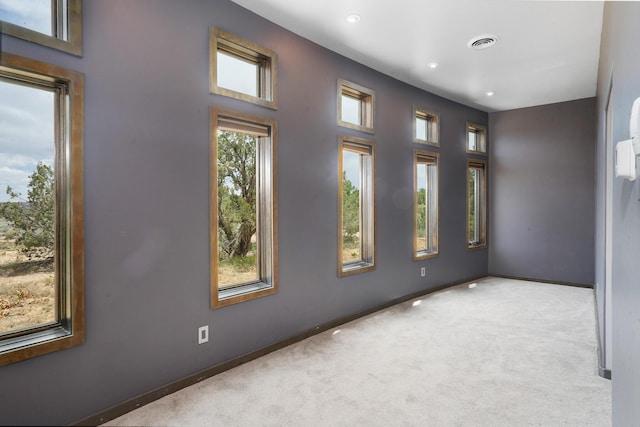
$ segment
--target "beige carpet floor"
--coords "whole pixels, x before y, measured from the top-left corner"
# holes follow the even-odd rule
[[[401,304],[310,338],[165,397],[107,423],[116,426],[433,426],[611,426],[611,383],[597,375],[597,351],[593,291],[589,289],[485,277],[474,287],[465,284]]]

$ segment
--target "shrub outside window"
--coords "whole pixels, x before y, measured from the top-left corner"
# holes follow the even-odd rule
[[[83,206],[83,105],[84,77],[81,73],[3,52],[0,62],[0,98],[6,101],[0,111],[0,135],[0,150],[3,154],[0,166],[0,182],[4,183],[0,198],[0,242],[3,254],[0,258],[0,366],[78,345],[84,341],[84,229]]]
[[[374,162],[375,152],[375,147],[372,142],[361,138],[342,136],[340,140],[339,169],[339,219],[338,276],[341,277],[373,270],[375,266],[375,166]]]
[[[277,57],[276,53],[217,28],[210,28],[210,92],[217,94],[249,102],[277,110]]]
[[[6,2],[0,5],[0,26],[1,32],[24,40],[70,53],[78,56],[82,56],[82,0],[30,0],[29,8],[19,7],[13,7],[18,5],[22,6],[26,1],[22,0],[18,2]]]
[[[487,214],[486,210],[487,202],[487,166],[486,161],[481,160],[469,159],[467,163],[467,215],[468,219],[467,224],[468,249],[476,249],[486,247],[486,228]]]
[[[374,115],[375,93],[371,90],[360,85],[342,79],[338,79],[338,88],[337,97],[338,125],[349,128],[369,133],[374,133]]]
[[[255,117],[212,109],[211,156],[211,306],[216,308],[272,294],[277,292],[277,239],[276,142],[277,131],[275,122]]]
[[[421,108],[414,106],[413,113],[414,118],[413,122],[414,128],[414,142],[419,143],[437,146],[439,146],[439,115]]]
[[[414,154],[414,232],[414,260],[420,260],[434,257],[439,254],[438,236],[439,224],[438,168],[439,154],[426,151],[416,150]]]

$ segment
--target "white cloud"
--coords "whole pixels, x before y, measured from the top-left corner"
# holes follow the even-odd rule
[[[3,167],[8,168],[19,168],[23,169],[29,167],[34,170],[37,163],[35,158],[26,156],[18,154],[6,153],[0,152],[0,171]]]

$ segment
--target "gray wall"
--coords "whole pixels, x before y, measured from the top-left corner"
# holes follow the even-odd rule
[[[326,322],[361,311],[408,294],[487,273],[488,250],[467,251],[465,236],[465,122],[487,123],[487,114],[418,90],[314,45],[225,0],[88,0],[84,2],[84,58],[78,58],[2,35],[3,50],[83,71],[86,75],[85,181],[86,195],[86,343],[78,347],[0,368],[0,424],[66,424],[213,365],[292,336]],[[209,309],[209,106],[216,106],[275,119],[280,123],[278,144],[280,292],[276,295],[216,310]],[[336,126],[336,80],[339,76],[376,91],[377,203],[378,266],[374,272],[337,279],[337,184],[338,135],[351,132]],[[208,93],[208,34],[211,24],[276,51],[279,56],[279,109],[274,111]],[[416,103],[441,114],[441,257],[421,262],[412,261],[412,124],[412,105]],[[196,345],[197,326],[210,325],[210,343]],[[421,266],[427,268],[427,279],[418,277]]]
[[[490,150],[489,186],[490,190],[489,272],[493,274],[585,284],[594,284],[594,218],[595,102],[595,98],[574,101],[489,114]]]
[[[613,304],[612,370],[613,384],[613,426],[636,426],[640,419],[640,364],[640,194],[640,183],[614,178],[612,195],[613,201],[613,281],[612,286]],[[633,101],[640,96],[640,56],[637,42],[640,38],[640,28],[637,24],[640,19],[640,2],[606,2],[604,12],[600,64],[597,95],[598,127],[598,158],[599,172],[598,201],[604,202],[604,149],[605,111],[610,84],[612,80],[613,138],[615,142],[629,138],[629,125],[630,111]],[[603,281],[604,250],[603,211],[599,209],[597,221],[598,227],[598,281]],[[604,304],[601,297],[598,304]]]

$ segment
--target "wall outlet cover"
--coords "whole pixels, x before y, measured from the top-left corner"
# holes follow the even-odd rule
[[[209,329],[208,325],[204,325],[206,326],[199,327],[198,330],[198,344],[202,344],[208,342],[209,338]]]

